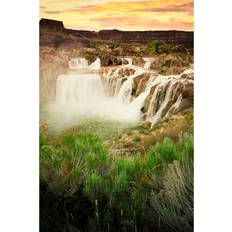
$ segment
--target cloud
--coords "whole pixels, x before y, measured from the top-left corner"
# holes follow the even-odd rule
[[[44,10],[43,12],[46,14],[58,14],[62,13],[62,11],[58,11],[54,10],[55,11],[49,10]]]
[[[159,13],[164,12],[188,12],[193,10],[193,6],[194,6],[193,2],[188,2],[190,3],[187,3],[179,5],[170,5],[163,7],[148,8],[142,9],[136,9],[135,11],[152,12],[161,12]]]
[[[81,14],[92,13],[103,13],[109,11],[113,12],[130,13],[134,12],[134,13],[138,12],[151,13],[153,12],[162,13],[172,12],[177,13],[182,13],[187,12],[185,13],[193,12],[193,1],[189,2],[183,1],[178,1],[180,2],[184,2],[181,4],[177,4],[178,2],[175,4],[172,3],[176,1],[165,0],[161,1],[154,0],[156,1],[129,1],[121,3],[122,2],[107,2],[109,3],[91,5],[79,6],[66,9],[66,12],[77,12]]]
[[[117,28],[130,28],[130,30],[137,30],[141,27],[145,29],[146,30],[192,30],[193,26],[193,22],[187,22],[179,20],[175,18],[170,18],[170,20],[166,21],[162,21],[154,19],[152,20],[143,18],[139,18],[135,17],[134,18],[128,17],[109,17],[105,18],[95,18],[91,19],[91,21],[98,22],[102,28],[106,28],[110,29]]]
[[[48,3],[41,5],[48,7],[45,9],[41,9],[41,16],[46,17],[46,15],[55,19],[62,20],[67,26],[73,25],[72,28],[77,28],[78,26],[82,28],[99,30],[107,27],[110,28],[126,29],[131,30],[135,29],[138,30],[172,29],[173,24],[173,29],[190,30],[193,28],[193,1],[189,0],[141,0],[137,1],[113,0],[91,0],[87,1],[61,0],[40,0]],[[61,4],[52,4],[55,2],[59,3]],[[176,20],[169,20],[173,18]]]

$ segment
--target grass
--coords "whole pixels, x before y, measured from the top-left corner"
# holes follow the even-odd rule
[[[167,228],[170,228],[168,219],[162,216],[162,224],[157,223],[163,213],[159,209],[163,209],[163,204],[168,207],[173,207],[169,200],[163,199],[160,203],[159,208],[156,207],[155,201],[163,190],[167,192],[170,190],[166,187],[166,177],[170,172],[170,166],[187,159],[193,160],[193,138],[192,134],[186,134],[176,142],[168,138],[161,142],[149,148],[147,153],[144,157],[139,153],[131,157],[125,156],[114,156],[102,145],[103,139],[97,135],[85,130],[65,131],[58,135],[51,135],[42,130],[40,137],[40,181],[42,186],[40,191],[41,197],[41,214],[43,228],[55,228],[54,231],[146,231],[162,231]],[[185,167],[187,173],[192,171],[190,165]],[[181,223],[177,220],[176,228]],[[171,186],[172,179],[167,186]],[[190,218],[193,215],[188,214]]]

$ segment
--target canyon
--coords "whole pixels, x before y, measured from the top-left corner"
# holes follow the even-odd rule
[[[77,118],[81,120],[84,118],[98,118],[117,121],[123,121],[132,124],[140,123],[148,125],[151,128],[159,122],[175,115],[193,111],[194,72],[193,69],[193,52],[191,46],[192,41],[188,37],[189,33],[176,32],[179,36],[170,36],[170,32],[122,32],[123,36],[118,36],[120,32],[110,31],[90,32],[76,31],[65,29],[62,22],[52,20],[40,19],[40,100],[41,106],[49,106],[50,112],[55,123],[61,124],[61,120],[65,126],[75,126],[78,120],[73,120],[73,118]],[[165,37],[169,38],[176,39],[172,47],[181,46],[188,44],[189,47],[180,52],[167,51],[167,53],[161,53],[150,49],[152,41],[165,41],[162,46],[170,48],[170,44],[166,44]],[[116,42],[118,37],[121,42],[116,47],[112,47],[112,41]],[[126,49],[129,45],[133,47],[130,52]],[[110,36],[101,36],[102,34],[106,35],[108,32]],[[89,46],[90,42],[95,46]],[[150,42],[147,46],[143,44]],[[134,40],[130,40],[133,36]]]
[[[193,232],[193,160],[194,84],[193,32],[173,31],[134,31],[102,30],[98,32],[67,29],[61,21],[41,19],[40,24],[40,218],[40,231],[108,231],[149,231],[165,232],[170,231]]]

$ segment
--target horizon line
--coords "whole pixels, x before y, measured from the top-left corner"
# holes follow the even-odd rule
[[[123,30],[115,28],[109,29],[101,29],[97,30],[91,29],[79,29],[70,27],[66,27],[64,23],[64,21],[60,20],[59,20],[48,18],[41,17],[39,21],[42,19],[45,19],[53,21],[62,22],[62,23],[64,27],[64,29],[70,30],[81,31],[85,31],[98,32],[106,30],[112,30],[110,31],[115,30],[125,32],[138,32],[136,31],[142,32],[146,32],[150,31],[157,32],[155,31],[164,32],[172,31],[183,32],[194,32],[194,29],[192,30],[171,29],[159,29],[143,30]]]

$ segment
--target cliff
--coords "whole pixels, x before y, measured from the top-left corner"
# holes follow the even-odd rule
[[[42,18],[40,21],[40,30],[47,29],[55,31],[63,31],[65,29],[62,21],[53,20],[49,19]]]
[[[67,40],[80,41],[85,44],[92,42],[105,43],[117,43],[124,44],[122,43],[139,44],[146,44],[152,41],[161,41],[167,43],[180,44],[192,48],[193,46],[193,32],[179,31],[131,31],[109,30],[102,30],[98,32],[85,30],[74,30],[65,28],[62,21],[59,21],[48,19],[41,18],[40,23],[40,36],[45,39],[47,33],[48,37],[53,33],[53,37],[57,37],[57,33],[61,33],[59,35],[63,40]]]

